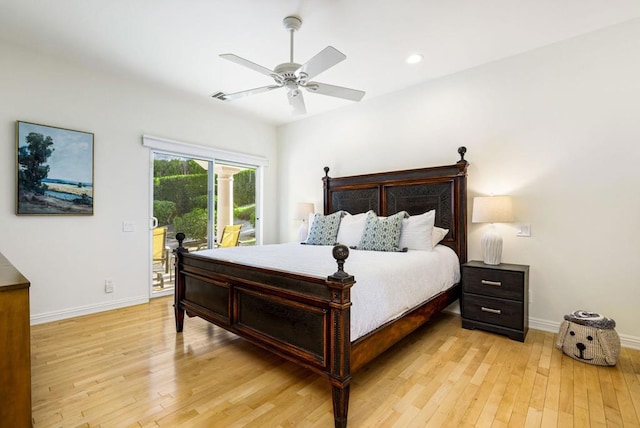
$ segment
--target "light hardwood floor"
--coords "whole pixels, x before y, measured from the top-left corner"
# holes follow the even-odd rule
[[[331,391],[327,380],[297,367],[199,319],[187,318],[183,334],[175,333],[171,298],[158,298],[151,303],[32,327],[33,422],[35,427],[333,427]],[[348,427],[418,427],[465,426],[494,427],[613,426],[640,427],[640,351],[622,349],[618,365],[614,368],[593,366],[573,360],[554,348],[554,334],[530,330],[525,343],[515,342],[504,337],[480,331],[462,330],[457,315],[444,313],[355,374],[352,384]]]

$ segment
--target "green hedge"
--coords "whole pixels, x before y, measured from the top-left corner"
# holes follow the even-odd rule
[[[191,211],[196,207],[203,208],[202,203],[204,197],[204,207],[206,207],[206,200],[208,188],[208,177],[206,173],[205,174],[179,175],[154,178],[154,200],[173,201],[176,206],[176,215],[182,215]]]
[[[252,204],[241,207],[234,208],[234,219],[244,220],[249,221],[255,228],[255,204]]]
[[[239,207],[255,203],[255,169],[246,169],[234,175],[233,178],[234,206]]]
[[[182,159],[154,159],[154,177],[161,177],[181,175],[206,174],[206,169],[199,165],[196,161],[191,159],[188,160]]]

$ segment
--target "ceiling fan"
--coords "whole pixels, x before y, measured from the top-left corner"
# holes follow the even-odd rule
[[[278,65],[272,70],[233,54],[221,54],[220,57],[268,76],[274,80],[275,84],[229,94],[218,92],[213,97],[222,100],[233,100],[248,96],[265,92],[284,87],[287,91],[287,96],[294,114],[306,114],[306,109],[304,100],[301,90],[303,88],[310,92],[355,101],[360,101],[366,93],[362,91],[313,81],[311,79],[335,65],[344,60],[346,56],[331,46],[326,47],[303,65],[295,63],[293,57],[293,46],[294,32],[301,27],[302,21],[298,16],[286,16],[283,21],[284,26],[290,33],[290,61]]]

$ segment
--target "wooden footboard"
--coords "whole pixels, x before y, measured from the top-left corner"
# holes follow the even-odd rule
[[[344,246],[335,246],[333,253],[338,263],[338,271],[324,279],[309,277],[286,272],[236,264],[188,253],[182,246],[183,234],[177,234],[180,246],[177,252],[176,271],[175,309],[176,327],[178,332],[182,331],[185,311],[188,316],[197,316],[236,334],[267,350],[327,377],[332,384],[335,422],[337,428],[346,426],[350,379],[350,289],[355,283],[354,277],[346,274],[342,267],[348,255],[348,248]]]

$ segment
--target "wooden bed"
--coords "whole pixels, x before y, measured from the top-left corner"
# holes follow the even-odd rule
[[[352,342],[350,338],[350,289],[356,282],[354,277],[348,274],[348,247],[339,245],[332,250],[339,268],[325,279],[264,268],[242,265],[189,253],[182,246],[183,234],[177,234],[181,245],[176,251],[175,319],[177,332],[183,331],[185,311],[188,316],[198,316],[240,336],[265,349],[328,378],[332,386],[335,427],[346,427],[351,375],[456,300],[460,294],[460,284],[439,294],[395,320]],[[450,230],[442,243],[453,249],[462,263],[466,263],[467,251],[466,169],[468,164],[464,157],[467,148],[459,147],[460,160],[453,165],[335,178],[329,177],[327,167],[323,178],[325,215],[342,209],[355,214],[373,209],[381,217],[405,210],[412,216],[432,209],[436,210],[436,225]]]

